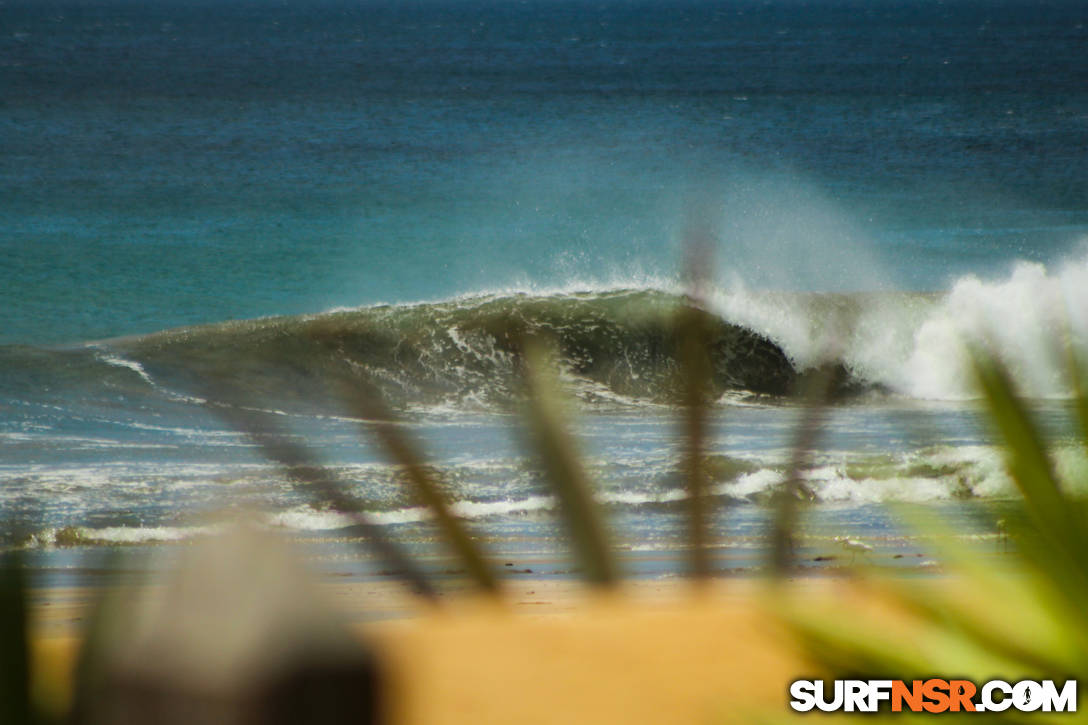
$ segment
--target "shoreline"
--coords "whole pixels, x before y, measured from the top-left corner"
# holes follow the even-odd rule
[[[613,591],[599,592],[574,579],[507,581],[501,602],[482,598],[465,585],[444,590],[437,607],[413,598],[399,582],[319,582],[319,595],[378,656],[389,693],[387,723],[552,722],[560,709],[587,722],[690,722],[716,715],[732,701],[760,707],[775,703],[786,682],[801,673],[801,660],[774,614],[765,605],[766,581],[748,576],[742,579],[712,580],[698,586],[683,578],[625,581]],[[32,646],[36,698],[60,712],[70,703],[74,671],[93,600],[101,590],[86,588],[35,589],[31,596]],[[800,578],[786,585],[801,597],[823,597],[838,587],[826,579]]]
[[[444,588],[436,605],[412,596],[399,581],[345,581],[326,576],[310,576],[315,603],[341,620],[358,642],[378,659],[385,722],[395,725],[498,722],[553,723],[559,719],[596,723],[745,723],[757,718],[790,717],[787,694],[790,681],[818,675],[782,615],[841,617],[845,611],[860,621],[879,621],[891,631],[905,626],[902,614],[862,576],[729,577],[701,581],[679,578],[623,580],[613,590],[601,591],[574,579],[506,579],[502,599],[486,598],[464,580]],[[88,586],[31,590],[33,688],[37,700],[61,715],[71,702],[75,668],[92,601],[103,589]],[[955,575],[918,578],[917,585],[939,595],[970,597]],[[120,586],[121,593],[140,594],[161,585]]]

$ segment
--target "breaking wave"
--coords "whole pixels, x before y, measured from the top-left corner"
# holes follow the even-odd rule
[[[683,296],[655,290],[622,290],[545,296],[522,295],[484,296],[438,303],[378,306],[306,316],[267,318],[171,330],[145,336],[96,343],[81,350],[50,351],[9,348],[0,363],[30,379],[25,389],[101,385],[133,396],[145,392],[178,401],[199,402],[211,379],[227,385],[239,398],[305,408],[330,404],[330,382],[364,382],[378,388],[391,404],[402,407],[418,405],[490,408],[507,404],[520,394],[523,340],[528,337],[545,338],[555,346],[565,375],[585,401],[622,404],[633,401],[669,402],[678,386],[676,313],[687,304]],[[754,331],[703,311],[714,368],[713,384],[720,394],[733,389],[768,395],[788,395],[803,375],[775,343]],[[51,365],[56,379],[45,380]]]
[[[548,337],[555,345],[567,379],[582,400],[602,404],[667,403],[674,399],[678,378],[675,315],[691,301],[675,290],[617,289],[549,294],[508,293],[465,297],[443,302],[373,306],[314,315],[225,322],[89,344],[81,348],[47,350],[20,346],[0,347],[6,392],[93,390],[198,403],[208,380],[222,380],[241,396],[289,407],[329,407],[329,381],[365,382],[377,387],[394,406],[449,406],[462,409],[502,407],[517,397],[520,389],[521,341],[527,336]],[[875,393],[934,400],[958,400],[973,396],[964,341],[985,339],[1008,364],[1027,395],[1042,398],[1066,397],[1070,388],[1062,371],[1066,350],[1055,342],[1065,340],[1082,355],[1088,347],[1088,261],[1088,257],[1051,271],[1039,264],[1021,263],[1004,279],[961,278],[945,293],[890,292],[835,294],[752,291],[739,286],[711,293],[703,306],[717,394],[734,403],[748,396],[789,396],[813,369],[832,369],[839,395]]]
[[[713,298],[714,311],[737,324],[759,332],[779,346],[797,369],[805,369],[830,361],[840,364],[855,380],[911,398],[931,400],[961,400],[975,396],[967,353],[967,344],[982,344],[1005,362],[1025,395],[1036,398],[1069,398],[1072,389],[1066,371],[1069,350],[1085,359],[1088,347],[1088,254],[1051,269],[1040,263],[1018,262],[1006,277],[987,280],[972,274],[959,278],[943,293],[797,294],[757,292],[740,289],[723,290]]]

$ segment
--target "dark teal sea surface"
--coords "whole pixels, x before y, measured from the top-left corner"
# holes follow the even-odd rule
[[[1080,0],[421,0],[1,0],[0,22],[0,503],[27,532],[48,548],[56,529],[77,525],[91,539],[134,542],[187,537],[205,529],[198,519],[228,499],[298,531],[338,531],[344,523],[298,499],[249,444],[201,406],[201,379],[228,371],[241,389],[308,436],[390,526],[426,527],[389,470],[314,393],[314,380],[346,365],[380,385],[449,475],[462,513],[489,526],[500,547],[552,547],[551,502],[509,425],[518,362],[493,331],[511,318],[557,332],[596,477],[634,552],[667,545],[680,515],[673,409],[664,393],[676,362],[661,351],[655,325],[681,301],[685,242],[697,234],[712,250],[706,306],[719,324],[717,453],[730,460],[720,481],[722,551],[759,551],[760,504],[780,482],[798,414],[787,392],[806,371],[829,361],[842,366],[854,397],[833,412],[811,476],[826,545],[840,533],[901,542],[880,506],[889,500],[949,502],[1007,497],[1011,490],[984,426],[979,426],[959,345],[964,333],[989,333],[1059,439],[1061,466],[1074,471],[1087,464],[1064,441],[1067,390],[1046,340],[1068,329],[1076,349],[1088,342],[1088,10]]]
[[[722,270],[751,284],[789,290],[887,287],[936,291],[966,272],[1000,273],[1015,259],[1055,261],[1088,232],[1088,10],[1078,1],[796,0],[701,2],[430,0],[424,2],[213,0],[86,1],[6,0],[0,8],[0,250],[0,341],[22,343],[71,342],[258,315],[312,313],[335,306],[441,299],[472,291],[672,276],[686,212],[691,204],[717,206]],[[865,250],[864,277],[843,268],[843,247]],[[811,246],[816,268],[794,264],[776,250]]]

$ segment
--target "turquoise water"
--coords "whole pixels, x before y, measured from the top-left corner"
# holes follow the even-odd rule
[[[841,366],[855,395],[834,413],[812,475],[828,540],[842,532],[898,541],[880,506],[887,501],[999,500],[1011,492],[984,426],[978,423],[957,343],[962,330],[989,332],[1060,441],[1067,440],[1064,384],[1046,342],[1066,324],[1077,346],[1088,340],[1088,74],[1084,4],[1077,2],[861,1],[679,2],[360,2],[13,1],[0,5],[0,473],[18,532],[81,526],[93,540],[157,540],[191,536],[226,498],[301,532],[343,529],[283,486],[281,475],[200,403],[203,381],[225,374],[247,396],[283,414],[392,526],[421,526],[388,467],[344,422],[331,422],[318,382],[350,365],[378,384],[451,476],[454,498],[511,550],[555,547],[551,504],[510,428],[517,363],[493,331],[511,319],[558,329],[596,476],[634,551],[666,545],[679,519],[674,416],[665,392],[675,365],[654,326],[678,304],[686,240],[699,233],[713,250],[705,305],[720,325],[718,453],[746,462],[739,477],[720,481],[725,551],[760,551],[761,501],[780,480],[798,416],[787,393],[805,372],[828,361]],[[1062,466],[1082,465],[1066,445]]]
[[[0,215],[3,219],[0,341],[21,343],[72,342],[259,315],[313,313],[336,306],[442,299],[472,291],[671,278],[678,267],[679,242],[694,207],[706,210],[720,243],[719,275],[774,289],[942,289],[965,272],[1002,273],[1013,259],[1053,262],[1067,255],[1088,228],[1085,156],[1088,147],[1084,8],[1077,2],[688,2],[424,2],[405,6],[379,2],[36,2],[3,5]]]

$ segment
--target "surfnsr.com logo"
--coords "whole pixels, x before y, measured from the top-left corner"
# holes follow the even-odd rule
[[[992,680],[979,685],[967,680],[948,680],[933,678],[925,680],[836,680],[826,688],[823,680],[797,680],[790,684],[790,706],[795,711],[806,712],[816,709],[827,712],[876,712],[882,710],[894,712],[999,712],[1011,709],[1023,712],[1075,712],[1077,708],[1077,681],[1068,679],[1060,688],[1053,680],[1008,682],[1000,680]]]

